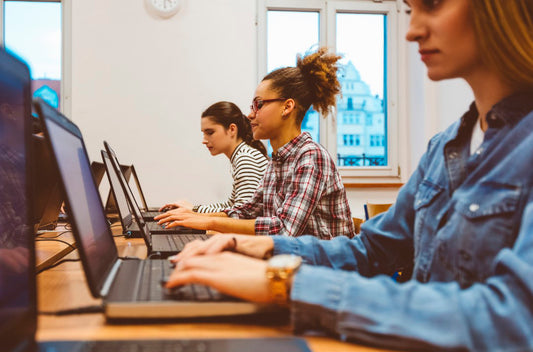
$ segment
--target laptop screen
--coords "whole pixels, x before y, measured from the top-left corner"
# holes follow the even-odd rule
[[[51,145],[67,200],[67,208],[82,260],[89,287],[93,296],[98,297],[107,275],[118,256],[117,249],[105,216],[100,195],[95,184],[81,133],[76,125],[39,98],[36,102],[36,108],[44,123],[46,135]]]
[[[120,205],[120,207],[126,206],[128,210],[129,204],[126,197],[130,197],[132,203],[131,210],[132,210],[142,236],[148,246],[151,246],[151,239],[148,235],[149,231],[137,205],[132,198],[133,196],[125,178],[123,173],[117,173],[119,164],[117,159],[107,142],[104,142],[106,148],[110,153],[103,151],[101,153],[106,167],[109,171],[108,173],[114,194],[117,195],[117,199],[124,199],[127,205]],[[127,214],[131,217],[131,213]]]
[[[27,66],[0,49],[0,338],[2,351],[22,351],[33,343],[36,326],[35,267],[33,234],[32,230],[33,226],[30,207],[31,186],[29,172],[29,166],[31,123],[31,107],[30,76]]]
[[[123,224],[124,228],[132,222],[132,215],[125,193],[122,188],[120,183],[119,176],[115,172],[112,165],[107,153],[102,151],[102,156],[107,172],[108,177],[111,187],[112,192],[115,198],[122,224]]]
[[[61,192],[60,182],[59,177],[47,144],[43,135],[37,134],[32,134],[32,141],[33,154],[32,163],[32,169],[33,175],[32,179],[33,189],[33,212],[35,229],[55,229],[63,200]]]

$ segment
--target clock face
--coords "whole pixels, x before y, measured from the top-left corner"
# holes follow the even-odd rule
[[[181,0],[146,0],[147,6],[157,15],[161,17],[169,17],[175,14],[179,9],[181,4]]]

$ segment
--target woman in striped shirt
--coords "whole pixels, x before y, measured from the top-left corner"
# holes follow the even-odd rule
[[[261,141],[253,139],[250,122],[237,106],[232,102],[221,101],[212,105],[202,113],[201,128],[204,137],[202,142],[208,149],[213,156],[224,153],[231,162],[231,170],[233,181],[232,193],[228,200],[216,203],[203,205],[193,205],[187,201],[181,200],[164,205],[161,209],[185,208],[201,213],[211,213],[220,212],[226,209],[242,205],[252,197],[257,189],[265,172],[268,162],[266,149]]]
[[[249,116],[254,137],[258,139],[269,139],[273,149],[272,160],[269,164],[261,184],[252,199],[240,206],[235,206],[222,212],[209,214],[198,214],[182,209],[172,210],[153,218],[168,227],[181,225],[193,228],[209,230],[225,233],[238,233],[254,235],[282,235],[295,237],[308,234],[324,239],[328,239],[342,235],[352,237],[355,233],[354,227],[343,183],[333,159],[325,148],[313,141],[309,133],[301,131],[304,117],[311,105],[325,116],[335,105],[337,95],[340,91],[340,84],[337,78],[337,62],[341,57],[328,52],[325,47],[315,52],[298,58],[296,67],[289,67],[278,69],[268,74],[256,88]]]

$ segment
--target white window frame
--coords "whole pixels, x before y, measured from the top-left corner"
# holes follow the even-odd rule
[[[387,146],[388,166],[358,167],[337,167],[345,183],[366,183],[375,181],[378,177],[380,182],[400,182],[400,171],[399,154],[400,138],[399,127],[400,121],[406,121],[404,104],[400,104],[400,93],[408,88],[404,81],[399,79],[401,74],[399,67],[405,62],[404,55],[404,48],[399,45],[404,41],[400,11],[402,7],[402,0],[337,0],[333,1],[325,0],[257,0],[257,22],[258,82],[267,74],[267,11],[310,11],[319,13],[319,45],[331,48],[336,48],[336,13],[355,13],[382,14],[386,15],[386,39],[387,47],[386,68],[387,82],[386,86],[387,108]],[[320,142],[329,152],[337,162],[337,120],[335,114],[320,119]]]
[[[60,109],[63,114],[67,116],[71,116],[72,106],[71,102],[72,82],[72,57],[71,53],[72,43],[71,35],[72,31],[72,0],[7,0],[10,1],[45,2],[59,2],[63,5],[61,7],[62,15],[62,39],[61,68],[62,72],[61,76],[60,101]],[[4,4],[6,0],[0,0],[0,43],[3,48],[4,46]]]

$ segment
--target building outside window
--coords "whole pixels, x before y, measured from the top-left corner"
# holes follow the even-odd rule
[[[259,48],[259,77],[277,68],[296,65],[296,54],[303,55],[322,46],[333,48],[343,56],[338,74],[343,93],[338,97],[336,113],[323,119],[312,108],[305,116],[302,130],[310,132],[314,140],[324,145],[335,159],[342,175],[351,177],[374,175],[397,176],[397,152],[391,147],[398,144],[397,128],[398,113],[391,103],[391,98],[397,99],[397,71],[390,57],[396,53],[399,37],[392,35],[398,31],[390,29],[397,27],[397,3],[392,0],[377,2],[370,0],[339,0],[335,1],[315,0],[258,0],[260,44],[263,38],[267,45]]]
[[[60,1],[24,1],[4,0],[3,4],[3,42],[6,49],[19,57],[29,65],[32,79],[32,97],[40,97],[56,108],[60,108],[61,95],[62,63],[62,5]]]

